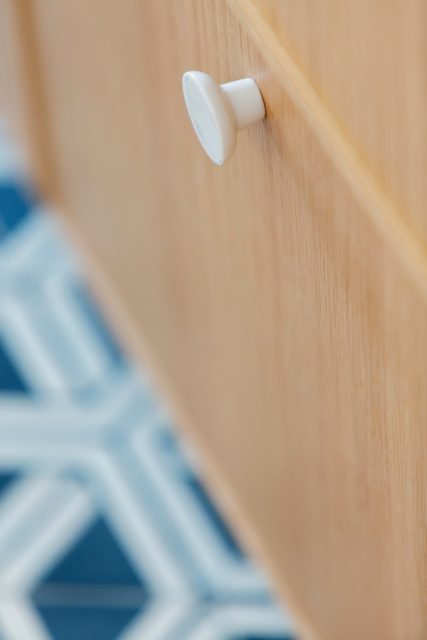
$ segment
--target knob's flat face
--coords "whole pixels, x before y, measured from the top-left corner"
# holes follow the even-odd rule
[[[191,122],[201,144],[212,161],[217,165],[221,165],[229,158],[233,151],[236,143],[236,126],[232,112],[219,86],[209,75],[196,71],[190,71],[183,74],[183,91],[185,101]]]

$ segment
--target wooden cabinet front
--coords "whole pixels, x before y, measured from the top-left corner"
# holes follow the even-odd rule
[[[116,297],[149,350],[180,409],[183,425],[209,461],[207,476],[229,514],[270,569],[307,635],[324,640],[421,640],[427,636],[426,578],[427,408],[427,265],[424,252],[356,153],[300,70],[275,42],[262,41],[265,24],[250,2],[184,0],[180,1],[105,0],[57,2],[33,0],[27,4],[38,54],[39,84],[45,100],[44,129],[63,206],[113,285]],[[267,120],[240,134],[234,157],[220,169],[211,163],[198,145],[186,115],[181,93],[181,74],[188,69],[201,69],[223,82],[249,75],[257,79],[266,103]]]

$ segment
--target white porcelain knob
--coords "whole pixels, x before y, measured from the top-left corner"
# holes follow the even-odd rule
[[[236,143],[237,131],[245,128],[251,124],[257,123],[265,117],[265,107],[261,93],[254,79],[246,78],[219,85],[208,74],[198,71],[189,71],[183,74],[183,89],[184,97],[189,116],[195,131],[202,146],[212,161],[218,165],[222,165],[233,153]]]

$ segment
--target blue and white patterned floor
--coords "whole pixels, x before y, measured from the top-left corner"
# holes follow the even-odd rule
[[[195,458],[177,440],[164,409],[152,391],[146,375],[124,357],[84,285],[78,262],[54,219],[42,207],[24,185],[21,158],[0,127],[0,640],[280,640],[292,637],[288,615],[274,602],[264,576],[245,556],[200,483]]]

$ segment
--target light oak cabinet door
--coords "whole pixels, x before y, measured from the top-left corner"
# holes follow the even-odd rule
[[[26,4],[38,57],[37,82],[46,107],[41,115],[47,152],[55,172],[52,182],[70,219],[113,284],[116,298],[136,329],[137,341],[147,345],[185,428],[206,456],[208,480],[247,541],[265,562],[295,612],[305,636],[327,640],[421,640],[427,637],[427,457],[427,269],[424,248],[406,227],[393,202],[384,194],[306,78],[278,42],[267,37],[271,32],[251,2],[224,0],[120,0],[31,1]],[[240,134],[235,155],[222,169],[211,164],[196,141],[181,98],[181,74],[188,69],[202,69],[222,82],[247,76],[256,78],[266,102],[267,120]]]

